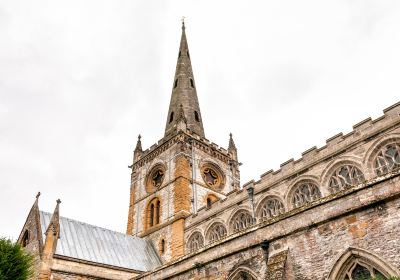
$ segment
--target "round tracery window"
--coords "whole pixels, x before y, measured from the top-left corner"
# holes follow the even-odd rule
[[[224,178],[223,174],[220,170],[216,165],[209,163],[207,163],[202,166],[201,170],[201,174],[204,181],[209,187],[216,188],[220,188],[223,186],[224,182]]]
[[[165,169],[163,165],[159,164],[159,165],[154,166],[148,174],[146,178],[146,191],[150,193],[153,192],[161,186],[164,180],[165,176]]]

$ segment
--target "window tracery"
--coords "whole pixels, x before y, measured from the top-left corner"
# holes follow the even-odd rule
[[[355,185],[362,183],[365,179],[363,174],[360,169],[359,169],[353,165],[344,165],[335,170],[335,171],[330,179],[329,186],[330,191],[333,193],[340,191],[346,188],[347,187]]]
[[[261,209],[261,218],[263,219],[267,219],[278,216],[279,215],[284,213],[285,211],[283,203],[279,200],[275,198],[267,198],[263,203]]]
[[[374,166],[377,175],[379,176],[387,173],[398,168],[400,168],[400,144],[398,143],[392,143],[382,147],[375,159]]]
[[[147,193],[151,193],[156,191],[157,189],[161,187],[165,178],[165,173],[166,167],[162,164],[156,164],[150,171],[147,175],[145,181],[145,186]]]
[[[188,253],[192,253],[197,251],[202,247],[204,246],[204,240],[202,234],[199,232],[194,232],[190,237],[188,241]]]
[[[222,223],[215,223],[215,224],[211,226],[208,232],[208,241],[211,243],[217,241],[221,239],[227,235],[227,231],[225,227]]]
[[[236,214],[232,222],[233,231],[236,232],[243,230],[249,227],[254,223],[252,215],[247,211],[240,211],[240,212]]]
[[[205,183],[210,187],[215,189],[219,189],[223,186],[224,182],[224,176],[219,167],[214,164],[210,163],[207,163],[202,166],[201,170],[201,174]]]
[[[311,182],[302,182],[298,184],[293,193],[292,200],[293,207],[297,208],[313,201],[321,197],[321,194],[319,189],[316,184],[315,184]]]
[[[345,273],[343,280],[352,280],[369,279],[376,278],[384,280],[384,279],[388,279],[380,272],[377,269],[370,265],[366,263],[359,261],[355,261]]]

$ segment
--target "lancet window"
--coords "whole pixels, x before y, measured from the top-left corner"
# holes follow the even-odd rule
[[[211,243],[217,241],[221,239],[227,235],[227,231],[225,227],[222,223],[215,223],[215,224],[211,226],[208,232],[208,241]]]
[[[313,201],[321,197],[321,194],[319,189],[317,185],[311,182],[300,182],[296,187],[294,193],[293,191],[292,201],[293,207],[297,208]]]
[[[202,234],[199,232],[194,232],[190,237],[188,241],[188,245],[187,250],[188,248],[188,253],[192,253],[197,251],[202,247],[204,246],[204,240]]]
[[[284,206],[282,202],[279,200],[275,198],[268,198],[262,203],[261,212],[261,218],[263,219],[267,219],[278,216],[279,215],[285,212]]]
[[[329,185],[330,190],[332,193],[337,192],[346,188],[347,187],[351,186],[356,185],[363,182],[365,180],[364,177],[363,173],[358,168],[353,165],[344,165],[335,170],[330,180]]]
[[[159,199],[158,198],[154,198],[149,204],[148,206],[147,217],[147,224],[148,228],[152,227],[160,223],[161,209],[161,204]]]
[[[232,223],[233,231],[236,232],[243,230],[249,227],[254,223],[252,215],[247,211],[239,211],[241,212],[237,213],[233,219]]]
[[[400,168],[400,144],[398,143],[394,143],[385,146],[381,149],[376,157],[374,165],[375,170],[377,175],[379,176],[385,174],[398,168]]]

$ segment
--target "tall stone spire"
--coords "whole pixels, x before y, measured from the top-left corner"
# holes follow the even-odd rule
[[[177,131],[178,118],[178,114],[180,114],[180,107],[182,106],[187,123],[187,128],[200,136],[205,137],[198,99],[196,89],[190,58],[187,40],[185,32],[185,24],[182,19],[182,32],[175,75],[166,125],[165,136]]]

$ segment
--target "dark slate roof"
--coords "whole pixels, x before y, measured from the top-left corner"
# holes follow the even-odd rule
[[[60,217],[60,237],[57,244],[56,253],[57,255],[69,257],[92,262],[141,271],[150,271],[156,267],[161,266],[161,262],[151,242],[144,239],[138,238],[124,234],[63,217]],[[42,231],[44,235],[50,222],[52,214],[46,212],[40,211],[40,218]]]

